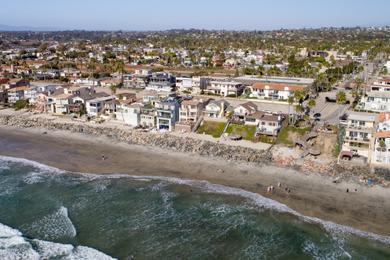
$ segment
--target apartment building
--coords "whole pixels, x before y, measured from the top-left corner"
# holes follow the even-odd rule
[[[234,81],[226,80],[212,80],[207,88],[206,88],[205,92],[209,94],[217,95],[225,97],[232,96],[230,97],[235,97],[239,96],[243,93],[244,87],[242,84]]]
[[[273,100],[288,100],[289,97],[293,95],[295,91],[302,91],[306,89],[308,87],[305,85],[297,85],[278,83],[274,83],[258,82],[254,84],[253,84],[251,88],[252,94],[249,96],[260,99]]]
[[[374,137],[375,129],[377,118],[377,114],[366,113],[350,112],[347,123],[344,141],[342,148],[342,151],[352,152],[353,155],[360,156],[367,158],[367,162],[370,163],[372,154],[371,152],[374,146]]]
[[[369,111],[380,112],[385,112],[390,111],[390,78],[385,78],[380,79],[368,88],[361,102],[365,110]]]
[[[86,110],[88,115],[92,117],[97,117],[102,115],[106,115],[113,114],[115,111],[116,96],[108,96],[106,97],[102,97],[86,101]]]
[[[176,84],[176,77],[169,73],[163,72],[156,72],[158,73],[153,73],[150,78],[149,82],[146,88],[148,90],[152,90],[160,92],[171,92],[175,90]]]
[[[379,116],[379,121],[375,135],[375,141],[372,159],[372,164],[385,165],[390,166],[390,114],[389,112],[387,113],[381,113]]]
[[[157,110],[156,123],[157,129],[162,130],[167,130],[171,131],[174,130],[175,124],[179,119],[179,104],[176,98],[169,97],[156,102],[155,104],[156,112]]]
[[[205,100],[201,99],[194,99],[192,100],[184,100],[181,104],[179,114],[179,121],[182,122],[190,122],[194,123],[198,121],[198,119],[202,116],[203,110],[206,104]]]

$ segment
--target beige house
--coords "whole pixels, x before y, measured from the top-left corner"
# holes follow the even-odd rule
[[[179,121],[182,122],[197,122],[197,121],[201,116],[206,103],[208,103],[201,99],[194,99],[192,100],[186,100],[182,102],[180,107],[179,114]]]
[[[367,158],[367,162],[370,163],[371,161],[372,152],[374,145],[374,140],[375,126],[377,119],[377,114],[352,112],[349,115],[347,123],[346,130],[342,151],[352,152],[355,155],[361,156]]]

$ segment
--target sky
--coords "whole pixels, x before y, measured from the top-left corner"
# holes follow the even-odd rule
[[[390,25],[390,0],[384,0],[134,0],[0,0],[0,25],[70,30],[152,30],[185,29],[193,28],[200,29],[255,30],[265,30],[285,28],[302,28],[368,26],[379,26]]]

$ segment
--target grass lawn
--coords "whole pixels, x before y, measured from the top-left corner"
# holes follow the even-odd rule
[[[231,134],[241,135],[244,140],[253,141],[256,130],[256,126],[243,125],[231,124],[230,124],[226,132],[230,135]]]
[[[210,135],[216,138],[219,138],[224,130],[225,124],[224,122],[205,121],[204,120],[203,125],[202,125],[198,128],[197,133],[201,134],[206,133],[204,134]]]
[[[277,139],[277,143],[279,143],[289,145],[293,145],[293,144],[292,140],[289,140],[289,134],[290,132],[295,133],[301,136],[303,136],[305,133],[310,132],[310,128],[298,128],[294,126],[284,126],[280,131]]]

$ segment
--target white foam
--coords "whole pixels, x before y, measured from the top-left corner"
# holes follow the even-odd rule
[[[46,259],[48,259],[56,257],[61,257],[66,256],[72,254],[73,249],[75,248],[71,245],[66,244],[62,244],[34,239],[32,242],[34,245],[41,258]]]
[[[387,244],[390,244],[390,237],[363,231],[347,226],[345,226],[328,221],[322,220],[318,218],[314,217],[305,216],[290,208],[286,205],[252,192],[246,191],[242,189],[225,186],[217,184],[213,184],[207,181],[200,181],[181,179],[172,177],[156,176],[140,176],[121,174],[104,174],[76,173],[90,180],[109,178],[107,179],[130,178],[136,180],[152,180],[167,181],[167,182],[195,187],[207,192],[230,195],[234,195],[243,197],[251,201],[256,205],[262,208],[273,210],[284,213],[288,213],[294,215],[307,222],[318,224],[333,235],[346,234],[352,234],[357,236],[366,238]],[[4,156],[0,156],[0,160],[22,163],[36,167],[45,170],[53,172],[65,173],[65,171],[36,162],[21,158],[17,158]],[[159,189],[163,184],[159,184],[153,188]]]
[[[29,166],[31,166],[45,172],[56,173],[64,173],[67,171],[61,170],[57,168],[42,164],[38,162],[22,158],[11,157],[7,156],[1,156],[0,154],[0,161],[19,163]]]
[[[75,237],[77,233],[75,228],[71,220],[68,215],[68,209],[62,206],[55,212],[51,214],[46,216],[32,224],[32,230],[39,233],[41,237],[45,239],[49,239],[70,238]]]
[[[41,183],[45,181],[45,176],[40,172],[30,172],[24,177],[23,181],[27,184],[34,184]]]
[[[73,245],[56,243],[34,239],[30,240],[23,237],[21,232],[0,223],[0,259],[9,260],[22,260],[26,259],[30,260],[47,259],[61,259],[80,260],[78,259],[93,260],[99,259],[106,260],[115,259],[93,248],[82,246],[78,246],[74,247]]]
[[[339,234],[346,235],[351,234],[357,236],[380,242],[386,244],[390,244],[390,237],[359,230],[351,227],[342,225],[327,221],[314,217],[305,216],[290,208],[286,205],[265,197],[259,194],[243,190],[243,189],[229,187],[217,184],[213,184],[207,181],[198,181],[182,179],[172,177],[150,176],[144,176],[141,178],[148,178],[152,180],[157,180],[166,181],[177,184],[190,186],[201,189],[203,191],[220,194],[233,195],[244,197],[256,205],[262,208],[273,210],[283,213],[288,213],[294,215],[307,222],[317,224],[321,226],[335,237],[336,239]],[[129,176],[133,178],[139,178],[139,176]]]
[[[0,168],[0,172],[7,170],[11,169],[10,168],[8,164],[8,163],[3,161],[2,163],[1,161]]]

